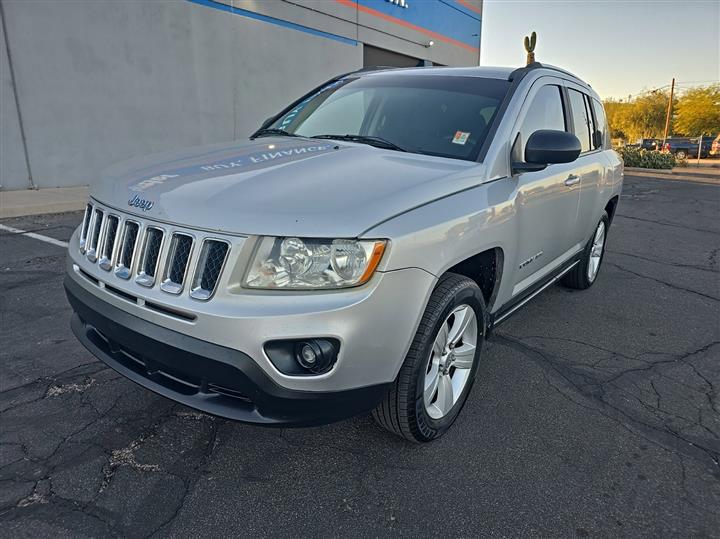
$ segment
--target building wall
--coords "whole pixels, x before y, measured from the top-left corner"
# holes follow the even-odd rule
[[[4,31],[0,25],[0,189],[29,187],[30,185],[21,138],[20,127],[12,85]]]
[[[334,75],[363,67],[363,42],[445,65],[476,65],[479,52],[481,0],[414,0],[406,9],[385,0],[214,0],[166,1],[66,0],[1,0],[27,144],[27,155],[36,187],[88,185],[108,163],[167,149],[244,138],[264,120],[292,99]],[[4,36],[2,40],[0,159],[0,188],[19,189],[30,187],[13,95]]]

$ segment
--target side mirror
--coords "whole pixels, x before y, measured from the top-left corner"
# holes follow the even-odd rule
[[[538,130],[531,134],[525,146],[525,162],[513,163],[513,170],[518,172],[542,170],[550,164],[569,163],[577,159],[581,151],[581,144],[579,140],[574,134],[557,130]]]

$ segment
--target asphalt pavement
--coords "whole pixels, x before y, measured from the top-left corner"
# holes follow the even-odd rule
[[[607,254],[596,285],[583,293],[553,286],[503,325],[487,345],[474,389],[454,428],[441,440],[421,446],[410,444],[376,427],[368,415],[312,429],[263,429],[203,415],[144,390],[105,367],[76,342],[69,328],[70,310],[62,289],[64,248],[19,233],[0,230],[0,528],[4,537],[411,536],[720,537],[720,185],[629,177],[609,237]],[[1,224],[66,241],[82,216],[77,213],[5,219]]]

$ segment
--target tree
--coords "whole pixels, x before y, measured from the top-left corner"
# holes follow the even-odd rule
[[[611,138],[616,139],[627,139],[627,135],[624,130],[626,126],[626,120],[629,104],[615,99],[608,99],[604,101],[604,107],[608,123],[610,130]]]
[[[661,91],[654,91],[638,97],[633,100],[626,119],[626,133],[635,139],[644,138],[657,138],[662,137],[664,130],[669,94]]]
[[[720,132],[720,83],[708,86],[690,89],[679,98],[675,113],[675,118],[673,124],[674,132],[692,136],[716,134]]]
[[[656,90],[637,97],[626,102],[609,99],[604,102],[612,137],[633,141],[642,138],[659,138],[663,136],[669,93],[662,91]]]

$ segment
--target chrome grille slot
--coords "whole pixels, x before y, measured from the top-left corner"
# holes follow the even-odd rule
[[[187,234],[175,233],[172,237],[166,265],[161,285],[161,289],[166,292],[174,294],[179,294],[183,289],[188,267],[188,264],[192,250],[193,238]]]
[[[229,244],[224,241],[208,239],[204,242],[197,267],[196,268],[190,295],[192,298],[205,301],[211,298],[214,292],[225,262],[229,248]]]
[[[124,225],[120,252],[116,266],[115,273],[118,277],[125,279],[129,279],[132,269],[132,265],[134,258],[139,230],[139,224],[132,221],[126,221]]]
[[[155,283],[157,270],[162,244],[164,232],[160,229],[155,227],[147,227],[141,253],[140,263],[138,267],[138,273],[135,279],[136,283],[150,288]]]
[[[110,271],[112,268],[112,263],[119,222],[119,217],[112,215],[108,215],[106,219],[105,228],[103,235],[103,241],[100,253],[99,265],[103,270]]]
[[[87,249],[86,256],[91,262],[95,262],[97,259],[97,252],[103,221],[103,211],[99,209],[95,209],[93,212],[92,224],[87,243]]]
[[[89,204],[87,204],[84,215],[80,236],[79,241],[79,245],[81,253],[85,254],[85,250],[92,214],[92,206]]]

